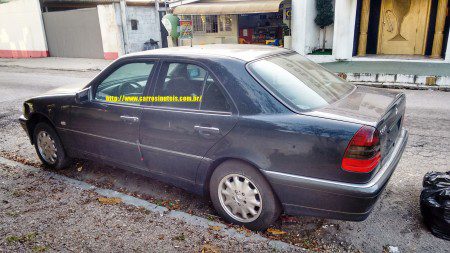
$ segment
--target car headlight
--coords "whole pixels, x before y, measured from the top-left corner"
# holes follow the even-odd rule
[[[30,106],[26,103],[24,103],[23,106],[23,114],[25,117],[29,117],[28,116],[30,112]]]

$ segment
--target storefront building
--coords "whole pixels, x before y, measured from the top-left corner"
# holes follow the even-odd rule
[[[174,14],[179,16],[183,20],[192,20],[193,24],[193,39],[192,44],[197,45],[216,43],[265,44],[269,44],[279,46],[283,46],[286,40],[290,41],[290,1],[275,0],[261,1],[217,1],[178,1],[171,4]],[[191,42],[189,41],[182,41],[183,46]]]
[[[320,49],[325,35],[325,48],[332,51],[331,58],[335,60],[374,59],[400,59],[424,61],[440,59],[450,62],[449,23],[448,12],[449,0],[333,0],[335,17],[333,24],[325,28],[325,32],[318,27],[314,21],[317,14],[316,7],[316,0],[292,0],[288,1],[274,0],[179,0],[172,1],[170,5],[174,13],[184,18],[193,18],[194,34],[193,44],[228,43],[246,43],[269,44],[277,41],[276,45],[283,45],[305,55]]]

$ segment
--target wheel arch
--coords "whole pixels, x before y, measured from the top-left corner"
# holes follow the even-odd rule
[[[280,207],[282,207],[280,199],[278,196],[271,183],[268,179],[263,171],[264,171],[261,167],[261,166],[254,162],[249,159],[237,156],[228,156],[224,157],[221,157],[214,160],[209,164],[205,177],[203,181],[203,192],[204,196],[210,196],[209,188],[212,175],[217,168],[223,163],[228,161],[235,160],[243,162],[255,168],[267,182],[271,188],[272,191],[280,205]]]
[[[32,114],[31,114],[27,123],[27,130],[29,134],[30,138],[31,144],[34,144],[35,140],[34,139],[34,130],[37,124],[42,122],[46,123],[54,129],[57,135],[58,134],[59,135],[57,131],[55,126],[47,116],[41,113],[37,112],[36,112]]]

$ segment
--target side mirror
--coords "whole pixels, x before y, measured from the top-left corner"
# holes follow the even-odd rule
[[[91,87],[88,87],[76,93],[75,98],[76,103],[80,103],[79,104],[87,102],[91,100]]]

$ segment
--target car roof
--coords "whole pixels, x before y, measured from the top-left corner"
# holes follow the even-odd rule
[[[246,62],[271,55],[292,52],[291,50],[273,46],[261,45],[227,44],[212,44],[208,45],[203,45],[174,47],[151,50],[129,54],[124,57],[143,56],[149,56],[156,55],[161,56],[165,55],[170,56],[182,56],[207,57],[224,57],[240,59]]]

